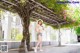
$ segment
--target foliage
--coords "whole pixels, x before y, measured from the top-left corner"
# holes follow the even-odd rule
[[[76,33],[79,37],[80,36],[80,26],[76,28]]]
[[[63,17],[64,13],[62,12],[67,11],[65,12],[67,19],[66,18],[67,22],[70,22],[70,21],[75,22],[71,24],[71,22],[70,24],[66,24],[61,27],[69,27],[79,25],[80,21],[80,14],[79,16],[80,12],[80,7],[79,6],[77,7],[75,3],[75,5],[73,4],[59,4],[58,5],[57,0],[40,0],[39,2],[40,2],[44,5],[50,9],[54,11],[55,14],[60,15]],[[68,1],[66,0],[58,0],[59,1]]]
[[[12,28],[11,31],[11,39],[15,39],[16,36],[19,32],[19,30],[15,28]]]
[[[63,11],[64,8],[64,10],[68,8],[65,8],[68,6],[65,4],[59,4],[58,5],[57,0],[40,0],[41,3],[50,9],[54,11],[54,13],[59,14]]]
[[[21,41],[23,37],[24,36],[20,33],[16,35],[15,40],[17,41]]]
[[[1,15],[2,15],[4,11],[1,9],[0,10],[0,20],[2,18]]]
[[[9,37],[13,40],[19,41],[22,40],[23,37],[22,32],[21,34],[17,28],[12,28],[11,31],[11,37]]]
[[[21,5],[24,6],[26,5],[26,0],[20,0]]]
[[[79,4],[69,4],[67,7],[68,9],[66,13],[67,13],[67,17],[70,18],[75,22],[77,22],[75,23],[73,23],[77,25],[78,22],[79,24],[80,22],[80,8]]]

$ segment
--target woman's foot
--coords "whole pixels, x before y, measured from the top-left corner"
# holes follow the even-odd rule
[[[34,52],[36,53],[37,51],[36,47],[35,49],[34,47]]]

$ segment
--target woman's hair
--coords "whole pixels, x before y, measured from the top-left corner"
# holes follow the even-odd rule
[[[43,20],[39,19],[38,21],[38,25],[40,21],[41,22],[43,23]],[[42,25],[42,24],[41,23],[41,25]]]

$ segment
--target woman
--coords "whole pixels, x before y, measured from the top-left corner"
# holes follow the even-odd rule
[[[42,20],[38,20],[38,22],[36,26],[37,38],[38,42],[37,43],[34,51],[37,52],[37,51],[38,45],[41,52],[42,50],[43,52],[42,48],[42,33],[44,29],[42,25],[43,21]]]

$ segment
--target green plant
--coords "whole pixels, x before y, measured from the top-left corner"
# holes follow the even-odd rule
[[[77,26],[76,31],[77,36],[80,36],[80,27],[78,27]]]
[[[15,39],[17,40],[15,41],[21,41],[23,37],[23,36],[20,32],[19,34],[17,34]]]

